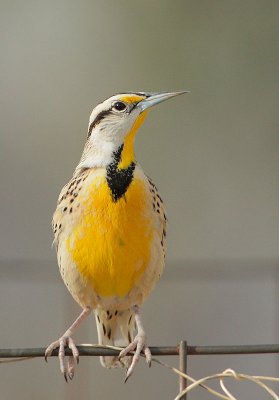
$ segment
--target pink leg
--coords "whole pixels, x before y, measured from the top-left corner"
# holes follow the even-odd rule
[[[145,355],[146,361],[150,367],[151,363],[152,357],[150,350],[146,345],[147,339],[146,334],[144,330],[140,313],[140,310],[138,306],[133,306],[133,310],[135,313],[135,320],[137,327],[137,334],[134,340],[124,349],[119,353],[119,359],[126,355],[130,352],[135,350],[132,360],[131,364],[128,369],[126,374],[125,383],[133,372],[136,365],[140,358],[140,353],[143,351]]]
[[[54,349],[59,348],[58,357],[59,357],[60,367],[61,372],[63,373],[66,381],[68,376],[71,380],[74,375],[74,370],[75,360],[78,364],[79,360],[79,353],[73,340],[72,336],[75,330],[78,329],[81,324],[86,318],[90,314],[91,310],[89,307],[85,307],[79,316],[65,333],[57,340],[50,344],[47,348],[45,352],[45,361],[51,355]],[[72,351],[72,356],[69,356],[68,362],[66,367],[65,365],[65,347],[68,346]]]

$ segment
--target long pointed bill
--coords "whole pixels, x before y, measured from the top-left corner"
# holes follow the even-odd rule
[[[180,91],[178,92],[169,92],[157,93],[147,94],[148,97],[144,100],[138,103],[137,107],[142,111],[143,111],[158,104],[171,98],[182,94],[189,93],[189,91]]]

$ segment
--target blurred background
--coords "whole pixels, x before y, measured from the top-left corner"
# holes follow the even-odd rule
[[[164,276],[144,308],[144,318],[150,345],[174,345],[184,338],[192,345],[279,343],[279,251],[278,247],[279,175],[278,95],[279,89],[279,4],[277,0],[147,1],[77,1],[0,0],[1,33],[1,97],[0,181],[1,185],[0,272],[0,347],[43,347],[62,334],[80,311],[67,291],[58,273],[50,223],[60,189],[69,180],[83,149],[89,116],[93,107],[105,98],[122,91],[160,91],[189,89],[191,93],[160,105],[152,111],[137,138],[136,149],[137,157],[146,172],[156,183],[166,203],[169,221],[167,266]],[[47,365],[42,359],[1,365],[1,400],[62,399],[172,399],[178,393],[177,379],[174,374],[154,364],[150,371],[142,362],[130,382],[123,386],[124,371],[108,371],[101,368],[97,358],[82,358],[73,382],[66,385],[59,371],[57,359],[51,359]],[[279,376],[279,356],[232,356],[190,357],[189,374],[197,378],[231,368],[243,373]],[[247,399],[268,397],[252,385],[238,383],[229,385],[237,396]],[[91,317],[77,335],[78,343],[96,343],[95,321]],[[210,396],[199,388],[188,398],[204,400]],[[170,357],[164,360],[176,366],[178,359]]]

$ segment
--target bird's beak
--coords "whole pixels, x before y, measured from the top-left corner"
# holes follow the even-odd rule
[[[178,92],[173,92],[153,93],[146,93],[144,94],[148,97],[147,98],[138,103],[137,107],[143,112],[145,110],[171,98],[185,93],[189,93],[189,91],[180,91]]]

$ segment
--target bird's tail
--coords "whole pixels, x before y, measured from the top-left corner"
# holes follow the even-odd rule
[[[107,345],[121,347],[126,347],[134,338],[135,324],[133,311],[129,310],[122,311],[112,310],[95,309],[96,324],[97,326],[99,345]],[[119,360],[117,356],[101,356],[100,360],[103,367],[110,368],[129,367],[131,360],[131,356],[126,356]]]

